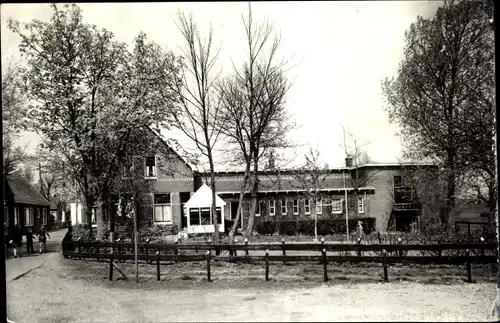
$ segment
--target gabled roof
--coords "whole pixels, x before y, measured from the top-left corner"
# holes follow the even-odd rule
[[[169,149],[192,171],[193,171],[193,166],[174,149],[163,137],[163,136],[149,126],[146,128],[151,132]]]
[[[33,187],[26,179],[16,173],[12,174],[6,175],[6,184],[9,188],[13,196],[14,203],[21,204],[27,204],[45,206],[50,206],[50,203],[37,191]]]
[[[186,208],[194,208],[211,207],[212,203],[212,190],[204,183],[193,195],[185,205]],[[226,204],[216,193],[216,206],[219,207],[226,205]]]

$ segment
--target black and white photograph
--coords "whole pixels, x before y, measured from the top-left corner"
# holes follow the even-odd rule
[[[2,179],[5,270],[4,312],[7,322],[364,322],[498,322],[500,317],[498,133],[496,99],[496,0],[372,1],[99,2],[1,3]]]

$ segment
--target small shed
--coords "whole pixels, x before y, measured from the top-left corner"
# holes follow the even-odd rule
[[[212,207],[212,190],[204,183],[191,197],[188,202],[184,205],[185,211],[184,213],[187,217],[187,229],[188,233],[213,233],[214,231],[213,219],[211,205]],[[219,232],[224,232],[224,208],[226,204],[217,194],[216,196],[216,209],[219,225]]]

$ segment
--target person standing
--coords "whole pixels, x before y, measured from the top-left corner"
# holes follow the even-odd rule
[[[26,238],[27,252],[33,254],[34,254],[33,237],[34,239],[33,233],[31,228],[28,228],[26,232]]]
[[[47,237],[50,238],[50,236],[47,231],[45,226],[42,225],[38,234],[37,234],[39,239],[40,249],[40,253],[45,252],[46,252],[46,243]]]

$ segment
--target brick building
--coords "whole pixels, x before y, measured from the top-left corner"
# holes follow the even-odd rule
[[[393,229],[406,230],[411,226],[415,228],[421,227],[432,211],[429,206],[418,200],[418,191],[429,191],[429,186],[433,183],[421,182],[418,188],[407,179],[408,170],[435,171],[435,167],[431,165],[397,164],[371,164],[359,166],[355,169],[346,161],[346,167],[324,170],[324,178],[317,201],[313,201],[305,194],[305,189],[296,178],[301,175],[294,170],[281,170],[273,169],[261,172],[259,177],[258,206],[256,214],[257,221],[285,221],[298,218],[303,219],[313,218],[313,207],[318,212],[318,218],[345,218],[347,211],[349,218],[360,217],[374,217],[377,230],[386,231],[394,218]],[[149,129],[145,135],[143,143],[148,143],[148,149],[135,156],[132,164],[145,184],[140,197],[139,218],[141,223],[150,223],[158,225],[176,226],[180,231],[185,229],[192,232],[213,232],[211,209],[211,192],[209,187],[208,174],[194,171],[192,166],[170,147],[156,131]],[[240,171],[216,172],[216,192],[219,199],[217,210],[225,220],[234,220],[238,204],[240,190],[244,172]],[[247,186],[243,203],[243,215],[240,225],[241,229],[245,226],[250,212],[250,194]],[[204,198],[192,196],[203,186]],[[353,177],[356,173],[356,183],[363,183],[353,187]],[[189,203],[192,198],[196,198],[196,202]],[[221,225],[220,230],[224,230],[223,221]],[[80,220],[85,223],[85,219]]]

